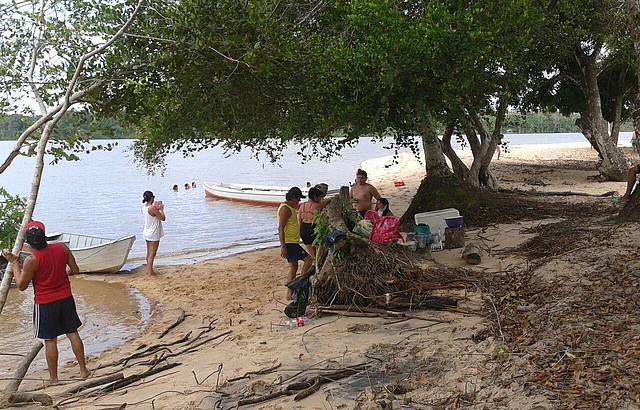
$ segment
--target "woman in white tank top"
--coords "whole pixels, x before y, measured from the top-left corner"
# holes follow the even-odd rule
[[[152,276],[156,276],[153,266],[159,245],[160,240],[164,235],[162,224],[166,219],[162,202],[155,203],[155,199],[154,194],[150,191],[143,192],[143,201],[142,212],[144,216],[144,221],[143,238],[145,239],[147,247],[147,253],[146,258],[148,275]]]

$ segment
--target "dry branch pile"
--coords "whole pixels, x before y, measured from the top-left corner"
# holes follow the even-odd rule
[[[433,290],[467,287],[472,281],[469,273],[463,270],[443,267],[423,268],[416,263],[417,254],[399,245],[378,245],[349,232],[345,240],[329,250],[327,257],[318,257],[321,268],[314,285],[314,295],[316,304],[325,307],[337,305],[365,308],[403,309],[424,308],[441,309],[457,305],[456,299],[433,296]],[[329,207],[324,211],[333,227],[343,230],[349,224],[345,222],[343,209],[348,205],[348,198],[340,196],[333,199]]]

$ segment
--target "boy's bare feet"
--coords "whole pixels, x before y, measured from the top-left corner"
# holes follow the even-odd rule
[[[81,368],[80,375],[83,380],[84,379],[88,378],[91,374],[89,370],[85,368],[83,371]]]
[[[59,380],[57,379],[50,379],[49,381],[45,382],[45,387],[48,387],[55,386],[59,385]]]

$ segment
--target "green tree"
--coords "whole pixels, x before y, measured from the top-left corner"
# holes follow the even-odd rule
[[[289,141],[302,144],[301,156],[328,156],[362,136],[393,137],[397,146],[408,146],[417,152],[421,142],[425,151],[427,172],[431,176],[450,174],[443,152],[451,158],[456,175],[474,185],[496,185],[488,170],[493,153],[502,136],[501,132],[507,107],[517,105],[531,72],[541,70],[532,57],[534,41],[542,15],[527,1],[476,2],[422,1],[359,1],[326,3],[264,0],[251,2],[187,0],[176,4],[171,3],[143,16],[148,34],[128,41],[112,57],[134,68],[137,80],[105,89],[103,96],[113,104],[103,107],[106,115],[122,114],[138,128],[140,140],[136,146],[139,159],[152,167],[161,163],[165,153],[176,151],[190,152],[210,145],[221,145],[230,150],[251,147],[274,158]],[[467,168],[449,146],[455,130],[464,131],[475,156],[474,164]],[[498,119],[488,129],[480,119],[491,113]],[[448,125],[443,142],[436,135],[438,124]]]
[[[18,196],[11,196],[4,188],[0,187],[0,249],[12,246],[17,236],[18,228],[17,228],[22,220],[26,203],[25,199]]]
[[[564,114],[580,113],[575,123],[600,156],[599,171],[607,179],[621,181],[626,179],[627,160],[617,146],[621,124],[629,115],[630,102],[636,93],[638,83],[635,77],[637,65],[631,58],[632,47],[627,26],[618,22],[626,20],[618,0],[573,1],[553,2],[554,7],[549,7],[545,13],[546,28],[545,37],[555,39],[555,47],[549,47],[548,52],[553,61],[541,75],[532,95],[535,105],[558,110]],[[607,122],[612,123],[610,133]]]
[[[106,62],[102,54],[130,28],[144,0],[131,4],[126,1],[115,1],[103,3],[81,0],[27,0],[0,6],[3,18],[0,22],[0,31],[3,35],[3,40],[0,44],[0,83],[3,87],[0,106],[9,111],[17,111],[26,94],[30,95],[37,103],[40,117],[20,134],[4,162],[0,163],[0,174],[6,170],[18,155],[36,155],[36,162],[32,183],[22,220],[22,227],[30,220],[36,204],[44,165],[44,157],[47,150],[57,158],[73,158],[72,150],[84,148],[82,142],[74,138],[57,140],[58,145],[50,144],[50,140],[60,120],[71,107],[83,103],[86,107],[88,98],[101,86],[115,77],[106,77]],[[4,306],[12,278],[12,268],[8,265],[0,285],[0,313]],[[21,250],[24,240],[24,230],[19,230],[13,248],[14,254]],[[40,131],[39,137],[34,137],[36,131]]]

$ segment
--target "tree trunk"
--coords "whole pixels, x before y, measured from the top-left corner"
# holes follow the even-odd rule
[[[18,391],[18,389],[32,362],[43,347],[42,343],[38,341],[33,344],[30,350],[21,360],[18,367],[14,373],[13,379],[8,382],[4,390],[5,394],[8,396]]]
[[[580,120],[576,122],[583,134],[600,156],[601,160],[598,165],[598,170],[603,177],[612,181],[625,181],[628,167],[628,161],[608,131],[606,122],[603,116],[598,81],[596,62],[599,51],[598,47],[592,54],[587,57],[579,46],[576,51],[576,59],[581,68],[584,89],[587,105],[587,109],[582,114]]]
[[[640,67],[640,5],[637,0],[625,0],[625,4],[629,22],[629,27],[634,47],[637,67]],[[620,212],[619,217],[622,221],[640,221],[640,189],[636,186],[629,200]],[[635,104],[632,116],[634,127],[634,137],[639,137],[638,131],[640,131],[640,69],[636,69],[639,89],[636,95]]]
[[[629,26],[634,47],[636,62],[636,66],[640,68],[640,5],[637,0],[625,0],[625,3],[629,19]],[[636,73],[639,90],[636,96],[634,109],[632,113],[632,117],[634,126],[634,132],[637,134],[640,130],[640,69],[636,69]]]
[[[478,114],[471,108],[467,106],[468,119],[464,119],[463,122],[467,135],[468,140],[471,145],[474,159],[469,171],[467,181],[470,185],[477,188],[484,187],[494,190],[498,190],[498,181],[490,172],[489,167],[496,149],[502,138],[501,130],[505,117],[508,104],[506,98],[499,98],[494,128],[491,133],[487,132]]]
[[[30,194],[26,206],[20,230],[18,232],[16,240],[14,244],[12,252],[17,255],[21,252],[24,243],[25,235],[23,227],[31,220],[37,200],[41,180],[44,167],[44,158],[47,144],[56,121],[50,121],[45,127],[39,141],[37,148],[36,164],[34,172]],[[0,285],[0,315],[6,302],[6,300],[13,277],[12,263],[9,263],[6,269]]]
[[[465,163],[463,162],[452,147],[451,144],[451,139],[455,128],[455,124],[450,124],[445,131],[442,139],[441,144],[442,150],[451,163],[453,170],[454,174],[461,180],[466,181],[469,174],[469,170]]]
[[[434,177],[445,177],[451,175],[451,171],[446,161],[441,144],[431,123],[424,123],[420,128],[421,135],[425,158],[425,165],[427,178]]]

